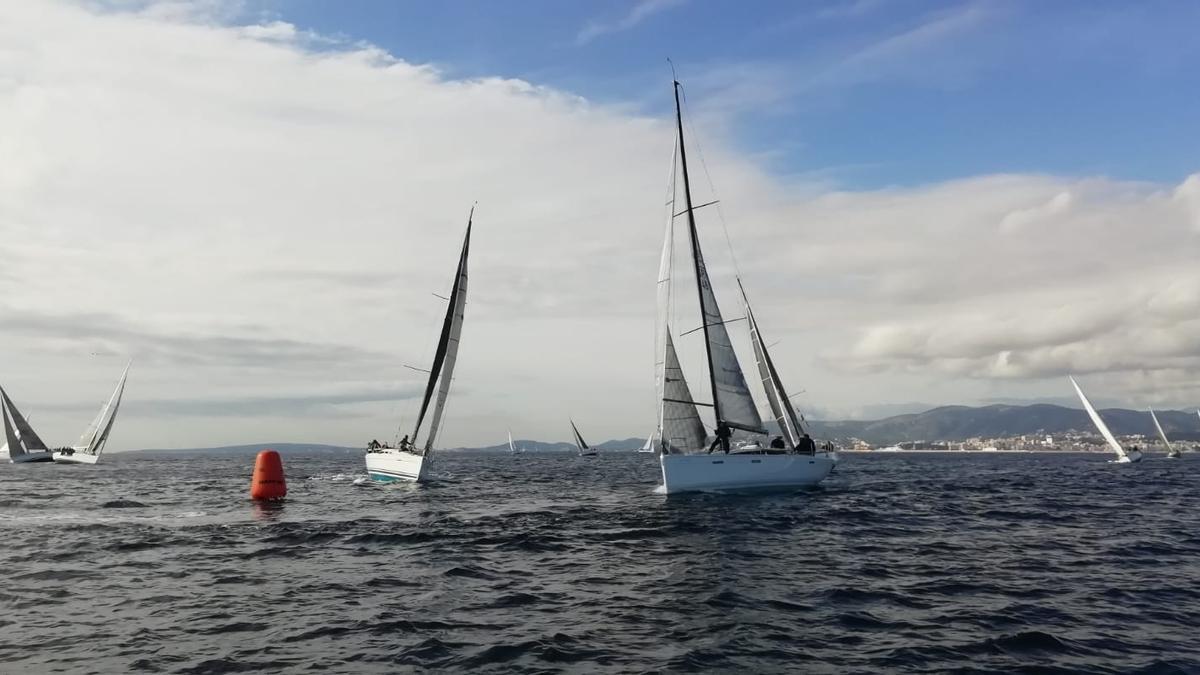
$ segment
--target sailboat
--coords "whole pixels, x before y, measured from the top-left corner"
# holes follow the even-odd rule
[[[127,365],[110,397],[92,422],[86,429],[75,446],[62,448],[53,452],[53,460],[58,463],[97,464],[111,432],[121,403],[130,365]]]
[[[511,432],[511,428],[508,431],[508,443],[509,449],[511,454],[519,454],[525,452],[525,448],[517,449],[515,446]]]
[[[427,478],[426,470],[440,426],[453,375],[464,316],[467,288],[467,263],[473,215],[472,207],[434,359],[418,416],[411,437],[405,436],[396,447],[372,442],[368,447],[365,459],[368,474],[371,479],[382,482],[403,481],[422,482]],[[418,442],[428,412],[429,424],[423,443]]]
[[[31,427],[26,417],[22,415],[4,390],[0,387],[0,413],[3,417],[6,444],[4,448],[7,451],[11,464],[54,461],[51,451]]]
[[[676,142],[678,165],[682,178],[685,208],[677,212],[672,198],[670,216],[667,223],[658,282],[658,369],[656,380],[660,402],[658,434],[664,493],[670,494],[691,491],[805,487],[821,482],[834,469],[836,458],[827,453],[817,452],[801,426],[759,332],[743,290],[743,302],[756,358],[768,401],[784,435],[768,448],[754,440],[721,454],[708,454],[705,450],[724,443],[706,444],[706,434],[696,406],[711,406],[718,430],[736,430],[765,439],[767,433],[733,347],[709,277],[698,234],[691,192],[680,102],[680,82],[673,82],[677,128]],[[699,301],[701,327],[703,331],[712,403],[695,402],[679,361],[669,320],[674,256],[674,222],[680,216],[686,216],[689,250]]]
[[[1171,459],[1178,459],[1182,456],[1180,450],[1174,448],[1168,439],[1158,419],[1156,414],[1152,408],[1148,408],[1149,411],[1159,436],[1167,450],[1166,458]]]
[[[1085,395],[1073,377],[1068,376],[1090,418],[1117,456],[1115,460],[1110,460],[1110,463],[1135,463],[1141,461],[1143,454],[1135,448],[1127,452],[1115,438],[1109,429]]]
[[[654,444],[654,439],[657,429],[647,437],[644,445],[636,452],[641,453],[655,453],[656,451]]]
[[[581,435],[573,421],[573,420],[570,421],[578,450],[579,457],[586,457],[595,456],[599,453],[594,449],[589,447]]]

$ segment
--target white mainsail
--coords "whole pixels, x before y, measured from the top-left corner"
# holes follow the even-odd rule
[[[1148,408],[1150,414],[1159,436],[1167,450],[1169,455],[1177,454],[1167,437],[1159,421],[1155,412],[1152,408]]]
[[[515,454],[517,453],[511,432],[509,428],[507,435],[508,440],[508,444],[510,451],[510,453]]]
[[[1077,393],[1086,411],[1097,428],[1113,450],[1116,452],[1119,458],[1124,458],[1127,456],[1126,452],[1115,438],[1109,429],[1085,395],[1072,376],[1068,376]]]
[[[105,406],[101,410],[95,421],[89,427],[91,434],[89,435],[87,430],[80,440],[78,449],[89,454],[99,455],[103,448],[112,429],[120,404],[131,363],[125,369],[117,385]],[[107,420],[101,429],[102,420]]]

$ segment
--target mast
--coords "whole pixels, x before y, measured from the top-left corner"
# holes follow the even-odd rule
[[[718,427],[724,422],[717,387],[710,336],[707,327],[703,286],[707,281],[707,275],[701,264],[701,256],[690,188],[690,180],[688,171],[679,91],[681,84],[675,79],[673,85],[676,112],[679,153],[684,186],[685,208],[687,216],[692,255],[696,275],[699,304],[701,311],[701,323],[705,326],[703,330],[713,403],[714,415]]]
[[[447,371],[452,370],[457,350],[458,333],[461,329],[463,297],[465,295],[466,271],[474,206],[472,206],[456,273],[434,360],[420,410],[412,436],[412,444],[416,447],[416,441],[430,402],[433,397],[439,379],[443,379],[426,445],[429,450],[437,433],[437,427],[449,387],[450,373],[445,378],[441,378],[443,365],[447,365]]]

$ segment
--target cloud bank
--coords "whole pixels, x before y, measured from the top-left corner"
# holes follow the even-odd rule
[[[233,25],[219,2],[211,12],[156,3],[117,5],[0,3],[0,381],[51,440],[74,438],[107,396],[126,358],[133,356],[127,410],[113,447],[207,446],[267,438],[353,445],[412,421],[408,393],[421,390],[421,375],[403,367],[428,363],[454,264],[467,210],[478,200],[470,297],[458,378],[443,438],[451,446],[500,442],[506,426],[522,437],[567,438],[566,417],[573,414],[599,437],[643,433],[654,421],[652,367],[654,295],[663,193],[673,140],[671,120],[639,115],[517,79],[450,79],[432,65],[410,63],[369,45],[334,44],[283,23]],[[1101,177],[985,176],[909,189],[844,192],[773,176],[711,128],[697,129],[757,312],[802,406],[840,416],[874,404],[1056,394],[1062,373],[1097,374],[1108,393],[1181,405],[1200,400],[1197,309],[1200,305],[1200,174],[1173,185],[1145,185]],[[730,260],[713,213],[700,222],[725,306],[734,308]],[[694,337],[680,348],[701,389]]]

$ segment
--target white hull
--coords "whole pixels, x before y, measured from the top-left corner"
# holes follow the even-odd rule
[[[14,457],[9,456],[9,461],[14,464],[25,463],[47,462],[54,461],[50,452],[34,452],[32,453],[28,453]]]
[[[816,485],[830,474],[836,463],[836,459],[824,454],[810,455],[782,454],[711,454],[686,455],[680,454],[662,454],[660,460],[663,476],[663,487],[666,494],[694,491],[732,491],[800,487]]]
[[[60,463],[96,465],[99,461],[101,455],[86,453],[77,449],[74,453],[69,455],[57,452],[53,456],[53,461]]]
[[[579,455],[581,457],[590,457],[597,456],[598,453],[595,451],[587,451],[583,452],[580,452]]]
[[[366,454],[366,467],[370,479],[381,482],[391,482],[400,481],[421,482],[426,479],[424,470],[426,457],[408,452],[394,450],[382,452],[371,452]]]
[[[1140,451],[1134,450],[1135,451],[1130,451],[1125,455],[1109,461],[1109,463],[1135,463],[1139,462],[1143,459],[1143,455]]]

